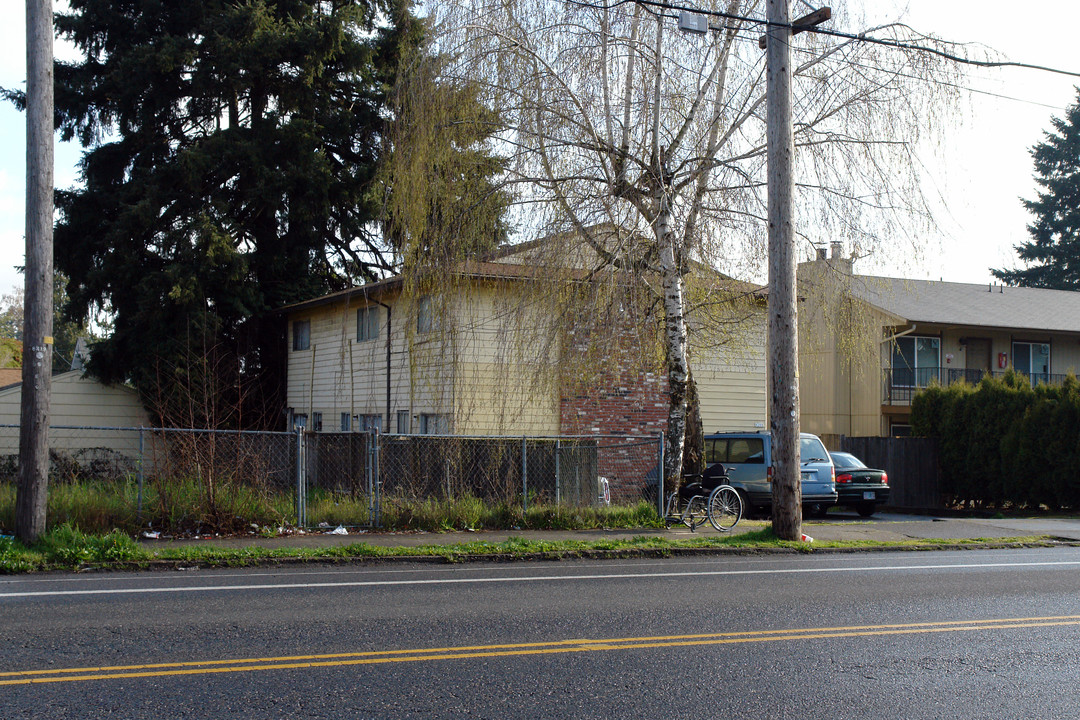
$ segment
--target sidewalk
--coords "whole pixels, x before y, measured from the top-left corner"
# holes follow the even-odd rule
[[[996,539],[1027,536],[1046,536],[1066,541],[1080,541],[1080,518],[1022,518],[1000,519],[952,518],[881,513],[865,520],[853,514],[831,513],[827,519],[803,521],[803,532],[817,541],[870,541],[889,542],[919,540],[949,540]],[[387,547],[411,547],[425,545],[451,545],[474,542],[499,543],[511,538],[556,541],[576,540],[585,541],[617,540],[643,536],[661,536],[675,538],[722,535],[706,524],[694,533],[682,526],[669,529],[630,529],[565,531],[519,530],[437,533],[381,532],[349,530],[347,535],[316,531],[303,534],[269,538],[261,536],[172,540],[143,540],[149,546],[201,544],[210,546],[240,548],[244,547],[297,548],[335,547],[358,543]],[[743,521],[734,529],[734,534],[760,529],[767,523]]]

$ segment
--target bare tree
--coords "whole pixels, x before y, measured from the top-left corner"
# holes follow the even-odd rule
[[[765,191],[765,61],[757,42],[764,25],[746,18],[762,16],[760,1],[726,0],[700,5],[726,15],[709,35],[679,34],[669,12],[653,4],[490,0],[438,0],[431,9],[440,51],[455,59],[443,72],[479,85],[481,97],[497,112],[497,147],[508,156],[506,179],[522,202],[515,219],[522,235],[574,238],[578,252],[556,243],[550,257],[536,256],[550,268],[571,268],[575,281],[613,279],[617,306],[627,311],[626,295],[634,296],[662,329],[662,362],[670,395],[665,476],[675,480],[682,465],[691,333],[709,331],[708,323],[692,323],[687,278],[694,267],[709,267],[747,278],[761,278],[767,226]],[[793,39],[796,233],[805,252],[814,241],[841,240],[861,255],[916,242],[917,224],[931,220],[921,188],[921,166],[915,150],[921,136],[947,114],[957,67],[929,55],[901,51],[867,43],[805,33]],[[899,24],[869,30],[878,37],[903,40],[915,34]],[[577,315],[597,313],[597,292],[578,292]],[[834,8],[834,28],[849,22],[843,8]]]

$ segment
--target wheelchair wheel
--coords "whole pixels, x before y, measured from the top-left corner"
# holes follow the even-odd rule
[[[736,490],[729,485],[719,485],[710,493],[708,501],[708,520],[717,531],[725,532],[736,526],[742,517],[742,502]]]
[[[685,523],[686,519],[683,513],[684,507],[684,503],[679,495],[678,490],[669,494],[666,500],[664,517],[665,527],[670,527],[673,523],[681,522]]]
[[[683,521],[692,531],[704,524],[708,519],[708,510],[705,496],[696,495],[691,498],[687,511],[685,512]]]

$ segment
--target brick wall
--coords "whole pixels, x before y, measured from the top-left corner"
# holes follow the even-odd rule
[[[628,376],[608,375],[592,386],[564,393],[560,400],[560,433],[564,435],[613,435],[654,436],[666,430],[669,400],[666,377],[650,372],[641,372]],[[648,472],[655,470],[658,454],[655,442],[629,442],[604,439],[600,441],[598,456],[598,473],[609,480],[613,502],[622,503],[631,501],[641,494]]]

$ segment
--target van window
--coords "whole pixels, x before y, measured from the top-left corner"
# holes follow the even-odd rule
[[[729,458],[728,462],[737,463],[764,464],[763,440],[760,438],[741,438],[731,440],[729,450]]]
[[[822,442],[816,437],[802,437],[800,440],[800,460],[804,463],[812,460],[823,461],[828,461],[829,456]]]
[[[705,460],[708,465],[720,462],[727,462],[727,447],[728,441],[725,439],[706,439],[705,444]]]

